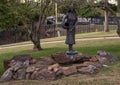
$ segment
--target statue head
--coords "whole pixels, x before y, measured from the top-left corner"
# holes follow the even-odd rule
[[[70,5],[69,8],[68,12],[75,12],[74,6],[72,5]]]

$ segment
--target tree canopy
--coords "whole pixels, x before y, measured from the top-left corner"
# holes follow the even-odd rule
[[[43,9],[45,8],[43,8],[46,3],[44,2],[47,0],[42,0],[42,2],[29,2],[29,1],[25,3],[21,3],[20,0],[1,0],[0,3],[0,30],[8,29],[17,28],[17,27],[21,22],[24,23],[24,22],[27,23],[33,22],[35,20],[35,16],[38,15],[42,16],[42,17],[50,15],[54,13],[53,8],[53,6],[50,7],[52,7],[51,10],[46,10],[46,12],[43,16],[42,12],[44,11]]]
[[[73,0],[75,1],[71,0],[67,0],[69,1],[65,0],[65,1],[62,1],[61,4],[60,2],[58,7],[59,13],[67,14],[66,13],[68,9],[69,5],[73,4],[75,7],[76,11],[78,15],[78,16],[83,17],[91,17],[102,16],[103,15],[102,10],[104,10],[104,3],[103,2],[95,3],[94,2],[93,0],[92,0],[88,2],[85,0]],[[108,6],[113,10],[116,12],[117,10],[117,6],[113,4],[108,3]],[[110,15],[113,15],[111,14],[113,13],[109,12]]]

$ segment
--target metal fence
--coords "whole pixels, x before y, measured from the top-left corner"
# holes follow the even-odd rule
[[[28,32],[29,31],[25,29],[19,30],[21,29],[14,29],[12,30],[8,30],[1,32],[0,33],[0,45],[3,44],[14,43],[19,42],[26,41],[30,40]],[[76,34],[84,33],[103,31],[104,29],[104,27],[103,22],[101,22],[103,18],[95,18],[91,20],[94,20],[94,23],[93,21],[85,22],[78,22],[77,26],[76,27]],[[55,25],[56,24],[51,24],[53,25],[49,25],[43,26],[40,32],[41,36],[41,38],[46,38],[57,37],[57,33],[58,29],[60,31],[60,35],[63,36],[67,35],[66,34],[66,30],[62,28],[60,24],[57,25],[57,29]],[[115,21],[112,19],[110,19],[112,23],[109,22],[109,29],[111,30],[115,30],[117,29],[117,25]],[[115,22],[112,22],[113,21]]]

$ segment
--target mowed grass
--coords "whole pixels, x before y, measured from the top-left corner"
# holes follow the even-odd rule
[[[61,79],[60,79],[53,81],[37,81],[29,80],[13,81],[0,83],[0,85],[120,85],[120,61],[118,61],[113,63],[112,63],[103,69],[102,70],[100,73],[94,75],[90,75],[78,74],[72,75],[68,77],[64,77]],[[23,54],[30,54],[34,57],[32,58],[45,57],[50,57],[51,55],[52,54],[58,52],[64,52],[68,49],[66,44],[62,43],[58,43],[54,44],[43,44],[42,46],[43,50],[38,52],[32,51],[33,46],[28,46],[16,48],[11,48],[1,49],[0,52],[0,76],[4,71],[3,66],[3,62],[4,60],[11,59],[14,55]],[[98,50],[103,50],[109,52],[114,55],[118,57],[119,60],[120,58],[120,39],[104,39],[102,40],[93,40],[81,41],[77,41],[75,45],[74,44],[74,49],[77,50],[77,51],[87,55],[96,55]],[[86,35],[89,36],[89,35],[90,34]]]

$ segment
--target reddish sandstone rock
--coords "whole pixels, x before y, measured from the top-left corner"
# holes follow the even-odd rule
[[[76,66],[70,66],[68,67],[62,67],[62,70],[63,74],[67,76],[72,74],[77,73],[77,71]]]
[[[81,62],[81,60],[84,56],[80,53],[74,56],[69,56],[65,53],[56,53],[52,55],[53,60],[60,64],[67,64],[75,62]]]
[[[87,61],[86,62],[79,64],[75,64],[72,66],[76,66],[77,69],[79,69],[83,67],[86,67],[92,64],[94,62]]]
[[[52,55],[53,60],[56,61],[56,62],[61,64],[68,63],[71,61],[70,57],[66,56],[66,53],[56,53]]]
[[[56,72],[60,66],[59,64],[55,64],[48,66],[48,70],[53,71],[55,71]]]

